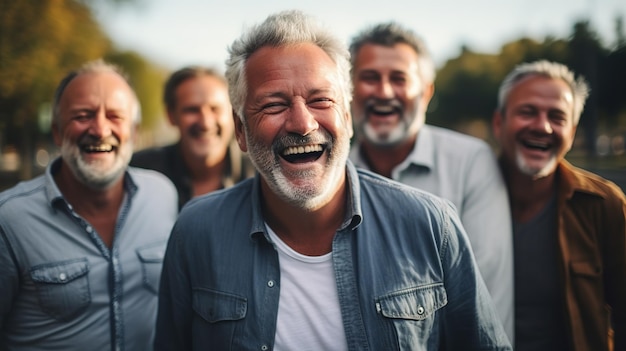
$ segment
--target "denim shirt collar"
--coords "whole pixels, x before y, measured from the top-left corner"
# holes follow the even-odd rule
[[[347,209],[345,217],[338,231],[351,230],[357,227],[362,221],[363,216],[361,210],[360,187],[357,170],[349,159],[346,165],[346,176],[348,196],[347,197]],[[258,171],[253,182],[252,193],[252,226],[250,232],[250,236],[252,239],[256,236],[263,234],[267,241],[271,242],[270,238],[265,229],[265,221],[263,216],[261,200],[262,196],[261,191],[261,177]]]
[[[44,184],[47,201],[53,209],[54,205],[60,201],[66,203],[71,208],[70,204],[65,199],[58,187],[54,179],[54,175],[59,171],[62,161],[61,157],[59,156],[50,163],[46,169],[44,176]],[[138,186],[127,169],[124,175],[124,188],[130,199],[134,196],[138,189]]]

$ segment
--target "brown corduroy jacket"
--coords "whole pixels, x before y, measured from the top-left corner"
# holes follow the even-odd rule
[[[605,350],[626,351],[626,198],[618,186],[598,176],[573,166],[566,161],[562,161],[557,169],[558,231],[559,254],[566,318],[569,322],[569,330],[572,349],[576,351],[601,351]]]

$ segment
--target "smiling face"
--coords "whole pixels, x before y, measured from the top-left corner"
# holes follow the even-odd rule
[[[502,156],[509,165],[515,167],[518,172],[534,178],[544,177],[554,172],[558,161],[562,160],[573,144],[576,130],[576,126],[573,120],[573,96],[570,88],[564,81],[537,75],[531,75],[520,80],[511,90],[505,104],[504,112],[496,112],[493,123],[494,134],[501,147]]]
[[[83,73],[72,80],[65,89],[59,101],[58,110],[58,118],[52,129],[55,142],[60,147],[63,161],[78,181],[94,189],[105,189],[120,179],[124,172],[132,155],[133,147],[132,141],[134,130],[133,115],[137,107],[137,102],[131,89],[122,77],[112,72]]]
[[[319,208],[328,202],[345,180],[345,168],[352,133],[350,116],[342,102],[337,66],[323,50],[311,43],[278,47],[262,47],[250,57],[246,65],[247,93],[244,122],[236,118],[236,134],[240,147],[247,152],[269,188],[279,197],[295,206],[308,210]]]
[[[425,121],[425,112],[433,92],[433,85],[422,80],[419,75],[418,56],[414,49],[407,44],[402,43],[396,44],[391,47],[369,43],[362,46],[357,53],[353,69],[354,97],[352,104],[352,111],[358,131],[367,141],[377,146],[394,145],[413,139]]]
[[[186,157],[209,165],[213,165],[222,161],[226,156],[227,150],[234,133],[234,127],[232,117],[232,109],[229,98],[226,84],[217,78],[209,75],[191,77],[181,83],[175,90],[176,103],[174,107],[168,111],[168,116],[171,123],[179,129],[181,146]]]

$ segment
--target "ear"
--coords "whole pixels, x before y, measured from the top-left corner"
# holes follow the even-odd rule
[[[172,109],[167,108],[166,111],[167,116],[169,121],[172,126],[176,126],[177,124],[176,115],[175,117],[174,111],[170,110]]]
[[[350,139],[353,137],[354,133],[354,129],[351,111],[349,107],[347,111],[345,111],[344,121],[347,129],[348,134]]]
[[[434,94],[434,83],[429,83],[424,86],[424,90],[421,98],[422,102],[422,106],[428,106],[428,105]]]
[[[244,127],[243,123],[241,119],[234,110],[232,114],[235,127],[235,136],[238,144],[240,148],[243,152],[247,152],[248,151]]]
[[[55,144],[59,147],[62,145],[62,139],[61,132],[59,129],[59,122],[54,120],[54,116],[51,124],[51,128],[53,139]]]
[[[572,138],[570,138],[570,143],[567,149],[568,153],[570,151],[573,145],[575,138],[577,130],[577,125],[574,125],[572,128]]]
[[[139,142],[139,133],[141,129],[141,124],[139,123],[132,122],[131,129],[131,139],[133,143],[133,146],[136,147],[138,142]]]
[[[492,131],[495,139],[498,140],[500,139],[501,128],[502,122],[503,117],[499,109],[496,109],[493,114],[492,121]]]

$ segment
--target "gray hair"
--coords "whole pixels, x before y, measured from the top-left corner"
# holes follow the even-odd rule
[[[119,67],[113,64],[105,62],[101,59],[97,59],[86,63],[77,69],[67,74],[60,82],[55,91],[52,109],[52,123],[58,123],[60,119],[59,112],[59,104],[62,96],[65,90],[71,81],[77,77],[84,74],[101,73],[115,73],[124,79],[129,86],[135,101],[134,107],[132,114],[134,124],[138,125],[141,121],[141,110],[140,103],[131,85],[128,77],[124,71]]]
[[[425,84],[433,83],[436,75],[435,68],[432,58],[423,40],[413,31],[395,22],[388,22],[375,25],[362,31],[353,38],[350,47],[350,51],[353,69],[358,52],[364,44],[368,44],[383,45],[381,46],[392,47],[397,44],[407,44],[417,53],[418,59],[418,74]]]
[[[350,77],[350,70],[349,53],[345,45],[326,28],[317,23],[313,18],[297,10],[289,10],[270,15],[265,21],[248,29],[240,38],[235,40],[228,49],[229,57],[226,62],[226,77],[228,81],[229,92],[234,112],[243,120],[244,116],[244,107],[247,94],[247,85],[245,73],[245,66],[250,56],[263,47],[279,47],[303,43],[311,43],[321,48],[337,66],[337,75],[340,86],[340,91],[343,95],[342,107],[348,112],[352,95],[352,85]]]
[[[498,94],[498,111],[504,116],[507,101],[512,89],[524,78],[532,75],[536,75],[554,79],[559,79],[565,82],[570,88],[572,92],[574,101],[573,111],[573,117],[574,125],[578,125],[586,100],[589,95],[589,88],[587,83],[581,75],[576,79],[574,73],[566,66],[562,64],[545,60],[540,60],[529,63],[522,63],[515,67],[505,78],[500,86]]]

